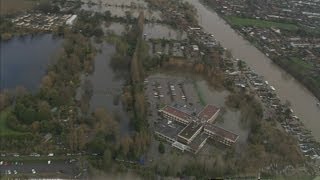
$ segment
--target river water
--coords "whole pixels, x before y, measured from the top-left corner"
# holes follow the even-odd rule
[[[48,66],[53,60],[62,44],[63,40],[60,38],[55,38],[50,34],[43,34],[43,35],[15,37],[11,40],[5,41],[0,42],[0,79],[1,81],[0,90],[7,89],[13,89],[18,86],[22,86],[33,92],[37,90],[40,84],[42,78],[45,74]]]
[[[223,47],[230,49],[235,57],[243,60],[257,73],[263,76],[270,84],[276,88],[277,93],[282,101],[289,100],[291,103],[291,107],[296,115],[301,119],[308,129],[312,130],[312,133],[319,142],[320,138],[320,109],[316,105],[317,100],[314,95],[290,75],[276,65],[265,55],[235,32],[231,27],[212,10],[202,4],[197,0],[185,0],[192,4],[197,10],[199,23],[206,32],[213,34]]]

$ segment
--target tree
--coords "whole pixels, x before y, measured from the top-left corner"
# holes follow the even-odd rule
[[[165,152],[165,147],[163,143],[161,142],[160,142],[158,147],[158,151],[162,154],[166,153]]]
[[[120,142],[120,147],[122,152],[126,157],[130,149],[130,145],[132,144],[132,139],[128,136],[126,136],[122,138]]]
[[[9,102],[10,100],[9,93],[5,92],[1,92],[3,93],[0,93],[0,111],[1,111],[6,107],[8,106],[10,102]]]
[[[42,84],[41,82],[42,87],[47,88],[51,88],[53,84],[53,80],[51,76],[47,75],[43,77],[42,80]]]
[[[107,148],[104,152],[103,157],[103,164],[105,168],[105,169],[109,169],[111,167],[112,163],[112,155],[110,150],[108,149]]]
[[[231,59],[232,57],[232,55],[231,50],[226,50],[225,52],[226,58]]]
[[[108,114],[106,110],[102,108],[97,108],[94,113],[94,117],[95,117],[97,121],[96,128],[99,132],[99,130],[105,133],[105,135],[116,135],[116,134],[118,131],[118,123],[114,120],[110,114]]]
[[[37,110],[38,109],[36,120],[37,119],[39,121],[45,120],[49,120],[51,116],[50,105],[49,106],[48,102],[44,101],[39,101],[38,104]]]
[[[81,127],[77,128],[77,140],[78,140],[77,144],[77,148],[78,150],[82,150],[86,143],[85,127],[83,126],[79,126]]]
[[[237,65],[240,71],[241,70],[242,71],[244,69],[245,65],[243,61],[242,60],[238,60],[240,61],[237,61]]]

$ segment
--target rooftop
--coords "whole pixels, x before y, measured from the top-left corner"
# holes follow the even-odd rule
[[[166,106],[161,110],[164,111],[168,113],[178,117],[186,120],[191,118],[191,114],[190,116],[189,114],[182,111],[173,107],[169,106]]]
[[[201,119],[205,119],[206,121],[208,120],[217,113],[220,109],[217,107],[213,105],[207,105],[198,115],[199,118]]]
[[[200,123],[193,121],[185,127],[178,135],[183,138],[188,139],[190,139],[197,131],[203,127],[204,126]]]
[[[239,136],[238,135],[231,132],[215,125],[211,124],[208,124],[208,123],[204,125],[204,128],[210,131],[219,136],[230,140],[234,142],[238,139]]]
[[[154,127],[156,132],[160,133],[170,138],[175,139],[179,133],[179,132],[185,127],[181,125],[173,122],[171,121],[161,121],[161,122],[156,124]]]
[[[202,132],[202,133],[197,136],[189,145],[189,147],[195,151],[197,151],[199,147],[201,144],[202,143],[208,138],[208,134],[207,136],[206,134]]]

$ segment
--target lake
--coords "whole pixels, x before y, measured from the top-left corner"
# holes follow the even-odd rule
[[[61,38],[57,38],[50,34],[42,34],[42,35],[15,37],[10,40],[0,42],[0,56],[1,72],[0,70],[1,83],[0,90],[9,89],[13,89],[18,86],[22,86],[33,92],[37,91],[39,87],[42,78],[46,73],[47,68],[50,63],[53,63],[54,58],[57,54],[62,45],[63,40]]]

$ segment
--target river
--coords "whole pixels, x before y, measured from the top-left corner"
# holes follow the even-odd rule
[[[48,66],[53,60],[62,44],[63,40],[60,38],[55,38],[50,34],[43,34],[43,35],[15,37],[11,40],[5,41],[0,42],[0,68],[1,66],[0,75],[1,83],[0,90],[7,89],[13,89],[18,86],[22,86],[26,88],[32,92],[35,92],[39,87],[42,78],[45,74]]]
[[[278,95],[283,102],[287,100],[291,102],[291,107],[296,115],[300,118],[307,128],[311,130],[316,139],[320,142],[320,108],[316,107],[317,98],[300,83],[282,69],[275,64],[266,56],[260,51],[239,35],[221,18],[217,14],[217,13],[202,4],[197,0],[185,0],[193,5],[197,9],[198,15],[198,19],[200,26],[202,26],[205,31],[214,35],[217,40],[220,41],[221,45],[226,48],[231,50],[233,55],[237,58],[244,60],[255,72],[263,76],[271,85],[275,87]]]

